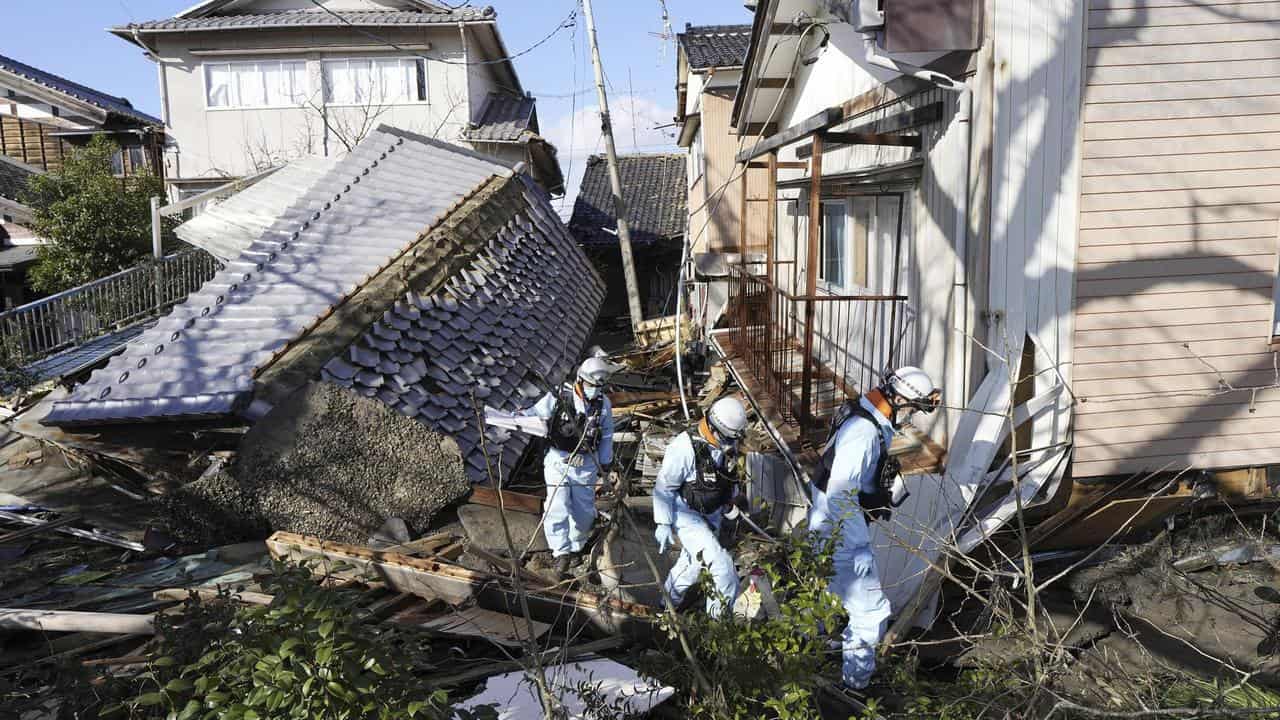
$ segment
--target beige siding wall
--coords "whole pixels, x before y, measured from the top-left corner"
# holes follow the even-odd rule
[[[1280,463],[1280,392],[1230,389],[1275,385],[1274,357],[1270,352],[1280,196],[1280,101],[1275,82],[1280,70],[1280,3],[1217,3],[1207,6],[1188,0],[1092,0],[1088,18],[1076,303],[1074,390],[1084,401],[1075,413],[1075,475],[1083,477],[1159,469],[1208,468]]]
[[[742,178],[728,182],[737,171],[735,160],[742,138],[731,131],[729,119],[733,103],[732,91],[706,90],[701,97],[701,129],[704,149],[705,167],[704,177],[690,191],[691,231],[695,239],[694,252],[739,252],[741,232]],[[764,253],[765,249],[767,221],[767,202],[748,202],[747,251]],[[749,170],[747,191],[750,198],[765,198],[768,192],[767,169]],[[748,138],[741,146],[748,147],[755,142],[755,138]],[[714,194],[727,182],[727,186],[717,199]],[[698,238],[699,230],[705,221],[706,229]]]

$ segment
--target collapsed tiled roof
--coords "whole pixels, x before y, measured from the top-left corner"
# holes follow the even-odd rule
[[[628,208],[628,219],[632,243],[642,245],[675,240],[684,235],[687,211],[686,158],[683,154],[634,154],[618,156],[623,196]],[[591,156],[588,160],[569,226],[575,238],[583,245],[608,245],[617,243],[615,215],[607,164],[603,156]]]
[[[530,180],[470,151],[383,127],[371,134],[242,254],[181,305],[53,408],[42,422],[57,425],[86,425],[147,420],[209,418],[243,412],[253,400],[273,403],[316,376],[375,398],[459,441],[474,480],[487,477],[472,401],[510,410],[533,403],[544,385],[562,380],[576,361],[604,294],[601,281],[557,219],[545,193]],[[528,439],[491,429],[486,435],[488,454],[509,472]]]
[[[25,189],[29,178],[34,175],[42,173],[41,169],[19,162],[0,153],[0,196],[17,202],[20,196]]]
[[[744,64],[750,43],[752,26],[748,24],[734,25],[686,26],[685,32],[677,35],[678,41],[686,56],[691,69],[723,68],[740,67]]]
[[[534,98],[526,95],[518,96],[508,93],[495,91],[488,94],[477,120],[467,129],[466,136],[468,140],[498,142],[521,142],[538,133]]]
[[[345,10],[335,14],[318,8],[263,13],[212,15],[204,17],[172,18],[140,22],[112,28],[112,32],[118,35],[127,34],[135,30],[146,32],[216,30],[303,26],[308,27],[359,27],[401,25],[405,26],[455,24],[461,22],[491,20],[496,15],[492,7],[468,7],[449,12],[439,12],[403,10],[390,11],[372,10]]]
[[[74,98],[110,113],[148,125],[160,126],[164,123],[160,119],[136,110],[126,98],[113,96],[4,56],[0,56],[0,74],[8,73],[57,92]]]
[[[206,251],[225,262],[240,254],[274,223],[276,218],[322,179],[339,161],[340,157],[305,156],[286,165],[246,189],[210,206],[190,220],[178,226],[174,231],[179,238]]]

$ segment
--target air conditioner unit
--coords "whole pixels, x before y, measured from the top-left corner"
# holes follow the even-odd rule
[[[885,18],[883,10],[883,0],[850,0],[851,4],[850,13],[852,23],[859,32],[869,32],[883,29],[885,22]]]

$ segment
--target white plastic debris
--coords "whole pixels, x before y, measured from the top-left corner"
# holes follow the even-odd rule
[[[523,416],[499,410],[486,405],[484,409],[485,424],[516,431],[540,437],[545,437],[547,433],[546,423],[544,419],[534,416]]]
[[[622,664],[605,658],[545,667],[547,682],[561,703],[569,720],[585,720],[590,717],[643,715],[675,694],[673,688],[659,683]],[[495,706],[498,720],[541,720],[544,716],[535,685],[528,674],[523,671],[494,676],[487,680],[484,690],[457,708],[473,712],[487,705]],[[607,715],[600,715],[602,709],[608,709]]]

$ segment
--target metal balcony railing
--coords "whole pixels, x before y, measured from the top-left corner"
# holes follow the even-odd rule
[[[68,348],[76,346],[161,314],[211,278],[220,266],[217,260],[202,250],[186,250],[166,256],[157,261],[150,261],[103,278],[0,313],[0,366],[20,367]]]
[[[731,271],[728,339],[734,353],[750,372],[759,387],[753,389],[768,396],[786,422],[795,423],[806,433],[824,426],[828,417],[839,404],[873,386],[895,362],[911,319],[904,295],[796,295],[776,286],[762,275],[752,273],[747,265],[736,265]]]

